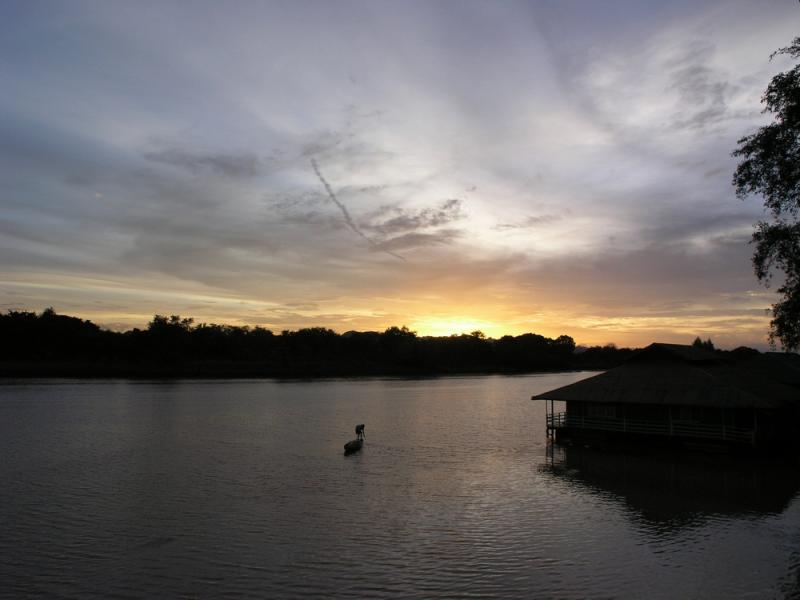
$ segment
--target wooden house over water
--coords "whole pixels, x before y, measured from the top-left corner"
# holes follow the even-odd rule
[[[644,441],[711,442],[758,447],[797,445],[800,441],[800,356],[795,354],[761,353],[746,349],[720,353],[690,346],[655,343],[635,354],[624,365],[587,379],[537,395],[533,399],[547,401],[547,429],[559,441],[576,438],[602,440],[621,437]],[[562,403],[563,410],[556,410],[556,402]]]

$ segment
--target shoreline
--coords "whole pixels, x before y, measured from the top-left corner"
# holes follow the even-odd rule
[[[158,366],[149,364],[137,365],[97,365],[61,363],[8,363],[0,365],[0,381],[14,379],[130,379],[136,380],[231,379],[323,380],[328,379],[408,378],[420,379],[459,376],[508,376],[564,373],[586,371],[602,371],[608,368],[597,365],[534,369],[494,369],[490,368],[434,370],[408,369],[403,367],[359,369],[317,365],[308,369],[279,369],[263,365],[248,364],[244,365],[197,364]]]

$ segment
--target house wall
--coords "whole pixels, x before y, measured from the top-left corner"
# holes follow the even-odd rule
[[[569,439],[573,436],[579,436],[584,439],[596,436],[637,435],[648,443],[660,436],[637,428],[637,420],[640,426],[662,424],[665,431],[674,432],[677,437],[695,437],[689,428],[680,425],[697,426],[698,438],[715,437],[702,434],[710,431],[704,427],[719,427],[723,435],[733,436],[733,441],[740,443],[750,440],[758,449],[782,451],[789,450],[795,455],[800,451],[800,406],[781,409],[725,409],[709,407],[691,407],[636,404],[573,402],[565,402],[567,418],[584,417],[592,421],[576,423],[557,432],[557,439]],[[603,426],[603,420],[608,420],[608,426]],[[752,432],[753,437],[747,437],[747,431]]]
[[[724,409],[712,407],[684,406],[670,406],[650,404],[633,404],[578,402],[566,402],[567,415],[591,418],[621,419],[668,423],[687,423],[707,425],[722,425],[747,429],[755,427],[754,409]]]

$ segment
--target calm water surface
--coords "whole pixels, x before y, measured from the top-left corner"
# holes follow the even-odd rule
[[[2,597],[138,598],[289,597],[462,598],[774,598],[800,596],[800,479],[796,468],[768,463],[734,463],[724,457],[614,454],[588,448],[548,448],[544,430],[544,405],[529,396],[589,375],[575,374],[406,380],[103,382],[7,382],[0,385],[0,589]],[[366,445],[360,453],[344,458],[342,448],[359,422],[366,423]]]

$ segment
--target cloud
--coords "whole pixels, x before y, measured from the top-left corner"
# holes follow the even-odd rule
[[[388,235],[437,227],[451,223],[465,218],[462,199],[449,199],[441,202],[438,206],[419,209],[411,209],[398,206],[384,206],[372,214],[365,217],[363,227],[366,229]]]
[[[297,226],[303,229],[309,230],[314,228],[318,229],[335,230],[341,228],[341,220],[326,212],[311,210],[299,211],[294,210],[284,212],[279,219],[280,224]]]
[[[676,90],[679,95],[678,103],[679,111],[672,118],[672,126],[678,128],[703,129],[717,125],[722,121],[737,115],[731,114],[728,104],[730,99],[738,92],[738,85],[731,83],[731,75],[711,66],[715,48],[712,44],[696,41],[685,50],[685,54],[674,59],[665,60],[665,67],[671,79],[666,91]]]
[[[552,214],[544,214],[540,215],[531,215],[520,221],[508,223],[501,223],[494,226],[493,229],[500,231],[504,231],[522,229],[534,229],[546,225],[554,223],[563,219],[564,216]]]
[[[457,239],[464,233],[459,230],[453,229],[445,229],[430,233],[412,232],[392,237],[375,244],[375,249],[388,252],[393,252],[440,244],[447,244],[451,243]]]
[[[204,172],[234,178],[248,178],[257,176],[262,170],[263,164],[262,160],[252,153],[233,154],[192,152],[175,148],[146,152],[142,155],[148,161],[165,164],[184,169],[193,174]]]
[[[320,171],[316,160],[312,158],[311,161],[312,168],[323,185],[331,200],[341,211],[349,228],[369,243],[373,247],[382,251],[400,260],[406,259],[387,248],[383,248],[363,232],[355,223],[350,215],[346,206],[339,200],[329,184]]]
[[[354,135],[351,130],[344,133],[327,131],[316,132],[312,135],[310,140],[303,142],[301,148],[300,153],[303,158],[311,158],[318,155],[329,154],[335,150],[341,150],[343,145],[348,141],[352,141]]]
[[[748,226],[762,214],[760,204],[737,202],[730,187],[733,141],[759,124],[759,95],[780,64],[768,62],[769,52],[791,40],[796,5],[713,1],[701,3],[623,3],[614,7],[560,3],[463,3],[449,10],[432,3],[319,6],[312,10],[302,3],[257,3],[232,12],[211,3],[196,11],[158,5],[159,19],[145,19],[140,8],[110,2],[22,9],[0,27],[6,36],[3,82],[15,92],[0,100],[0,281],[0,299],[68,297],[72,306],[95,310],[94,298],[110,299],[104,321],[116,323],[203,304],[196,296],[211,296],[215,307],[199,315],[221,321],[267,314],[269,302],[293,313],[293,325],[331,319],[324,325],[354,327],[352,306],[369,328],[425,312],[482,311],[510,330],[568,326],[593,316],[632,330],[629,316],[730,314],[770,303],[763,297],[732,307],[723,296],[752,288]],[[534,314],[548,314],[548,323],[535,322]]]
[[[267,209],[266,218],[281,225],[295,226],[307,231],[333,231],[341,229],[341,218],[325,209],[329,201],[327,196],[315,190],[292,190],[278,194],[265,194],[263,199]]]

